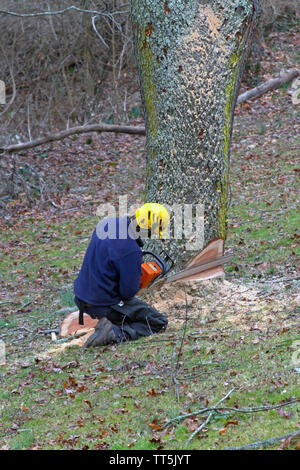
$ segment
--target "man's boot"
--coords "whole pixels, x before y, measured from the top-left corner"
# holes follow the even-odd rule
[[[95,332],[88,338],[84,345],[85,348],[97,346],[102,346],[113,343],[117,342],[117,340],[113,325],[106,317],[102,317],[98,322],[95,328]]]

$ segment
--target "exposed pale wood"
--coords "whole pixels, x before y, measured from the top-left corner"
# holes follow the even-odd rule
[[[218,268],[224,264],[230,261],[233,255],[227,255],[222,257],[211,258],[206,261],[193,266],[189,267],[184,270],[174,274],[170,275],[166,278],[166,283],[172,283],[178,280],[185,280],[192,277],[194,278],[201,279],[201,273],[205,273],[209,272],[212,268]]]
[[[93,334],[95,330],[94,329],[90,329],[87,333],[79,338],[76,338],[62,344],[58,344],[58,345],[48,350],[47,350],[38,356],[38,359],[46,359],[52,356],[60,353],[70,348],[75,346],[79,347],[83,347],[88,338]]]
[[[61,325],[60,330],[60,337],[68,337],[75,334],[80,331],[82,333],[91,329],[91,328],[95,328],[96,324],[98,323],[98,319],[93,319],[88,315],[84,313],[84,325],[80,325],[78,321],[79,319],[79,310],[72,312],[66,316]]]
[[[212,241],[208,243],[204,249],[193,258],[190,260],[186,266],[186,268],[194,266],[209,259],[210,259],[222,256],[224,252],[224,240],[221,238],[213,240]]]
[[[196,265],[207,260],[222,256],[224,252],[224,240],[220,238],[221,239],[215,239],[208,243],[206,247],[191,260],[187,264],[186,268],[188,268]],[[212,279],[218,277],[224,276],[225,274],[224,270],[222,265],[215,267],[199,273],[185,277],[183,280],[174,282],[190,281],[194,280],[196,281],[200,281]]]
[[[202,272],[187,276],[174,282],[175,283],[179,283],[191,281],[201,281],[213,279],[213,278],[225,276],[225,274],[224,270],[222,266],[217,266],[219,267],[212,268]]]

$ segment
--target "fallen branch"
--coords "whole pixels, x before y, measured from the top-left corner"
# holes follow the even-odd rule
[[[84,126],[79,126],[67,129],[53,134],[49,134],[31,141],[26,142],[18,144],[14,144],[4,147],[0,147],[0,151],[5,151],[10,152],[28,149],[44,144],[55,141],[61,140],[65,138],[75,134],[79,134],[91,132],[109,132],[122,133],[144,135],[145,133],[145,128],[143,127],[128,126],[116,125],[112,125],[101,123],[99,124],[95,124]]]
[[[41,330],[40,329],[39,334],[44,334],[42,335],[53,333],[59,334],[59,329],[57,328],[53,329],[49,329]]]
[[[31,334],[33,333],[33,331],[25,327],[21,326],[14,328],[16,329],[20,329],[25,331]]]
[[[226,448],[223,450],[247,450],[270,446],[276,443],[286,439],[300,435],[300,430],[281,436],[276,437],[268,439],[269,440],[255,442],[253,443],[238,447]]]
[[[54,312],[53,311],[53,315],[62,314],[71,313],[69,312],[74,312],[76,310],[76,306],[74,304],[74,307],[65,307],[58,310]]]
[[[76,332],[72,335],[68,337],[54,340],[56,344],[69,343],[70,343],[75,339],[77,339],[82,338],[82,337],[87,335],[87,330],[83,331]],[[94,333],[94,329],[89,329],[93,331]],[[89,333],[89,330],[88,331]]]
[[[292,278],[284,278],[274,279],[261,281],[259,282],[269,283],[284,282],[288,282],[298,280],[300,279],[300,276],[296,276]]]
[[[238,412],[239,413],[251,413],[267,411],[280,408],[291,405],[300,401],[300,399],[298,398],[285,403],[281,403],[274,405],[258,407],[248,408],[221,407],[217,406],[203,408],[194,412],[184,414],[176,417],[168,421],[164,426],[164,428],[168,427],[171,424],[187,418],[208,412],[214,411],[218,411],[224,413],[230,413],[230,414]]]
[[[279,88],[283,83],[287,83],[300,75],[299,70],[295,69],[289,69],[289,70],[281,72],[278,77],[271,79],[252,89],[247,91],[239,96],[237,100],[237,104],[240,104],[245,101],[257,98],[269,91]]]
[[[195,430],[187,440],[185,444],[185,448],[187,447],[190,442],[191,442],[195,435],[197,435],[200,431],[202,429],[207,425],[211,418],[218,408],[216,407],[219,405],[229,397],[231,393],[235,392],[235,388],[234,388],[228,392],[223,398],[218,401],[214,407],[214,408],[209,414],[205,421]]]

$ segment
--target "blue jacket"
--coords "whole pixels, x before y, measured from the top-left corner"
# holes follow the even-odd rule
[[[130,298],[135,296],[139,289],[141,276],[142,251],[135,239],[131,238],[128,234],[128,230],[129,220],[127,216],[124,218],[106,218],[98,224],[97,229],[94,231],[85,255],[81,269],[74,283],[74,290],[75,296],[89,304],[97,306],[109,306],[117,304],[122,300]],[[115,225],[115,232],[116,238],[114,238],[114,232],[105,238],[99,238],[97,234],[106,232]],[[120,225],[124,235],[118,233]],[[127,237],[122,239],[122,236]]]

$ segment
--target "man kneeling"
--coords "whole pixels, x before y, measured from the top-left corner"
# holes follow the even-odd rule
[[[129,340],[133,340],[162,331],[167,327],[167,318],[146,303],[135,297],[140,288],[143,241],[140,236],[149,236],[153,233],[159,233],[159,237],[166,230],[169,222],[169,214],[163,205],[151,203],[143,206],[136,211],[136,215],[132,217],[112,218],[105,218],[99,223],[94,231],[85,255],[81,269],[74,283],[75,300],[80,312],[80,322],[83,323],[83,313],[87,313],[93,318],[99,318],[94,334],[90,336],[86,342],[84,347],[99,346]]]

